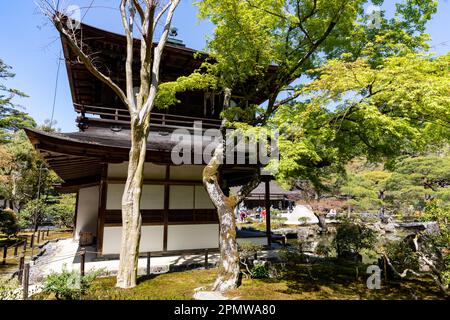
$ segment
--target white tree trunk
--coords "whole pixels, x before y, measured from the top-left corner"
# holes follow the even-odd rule
[[[127,180],[125,186],[122,201],[122,234],[120,260],[116,286],[122,288],[131,288],[136,286],[137,273],[138,269],[139,247],[141,232],[142,219],[140,209],[140,201],[142,192],[143,174],[143,168],[145,163],[146,153],[147,136],[142,127],[135,125],[132,128],[132,145],[130,151]]]

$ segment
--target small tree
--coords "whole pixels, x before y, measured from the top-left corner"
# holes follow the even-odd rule
[[[345,221],[337,227],[337,231],[334,239],[333,240],[333,245],[337,253],[338,257],[344,256],[342,255],[347,252],[354,253],[360,253],[364,249],[370,250],[374,248],[377,240],[375,231],[374,231],[363,225],[353,222]]]
[[[19,226],[18,219],[14,211],[10,209],[5,209],[0,211],[0,231],[8,236],[8,240],[11,236],[15,236],[20,230]]]
[[[11,72],[11,67],[4,63],[4,61],[0,58],[0,132],[0,143],[6,143],[11,141],[12,134],[25,127],[31,127],[35,126],[34,120],[26,113],[21,110],[22,107],[13,102],[15,97],[27,97],[26,94],[16,89],[6,87],[6,85],[2,82],[15,77],[15,74]]]
[[[56,224],[62,227],[74,227],[74,217],[75,211],[76,197],[72,194],[63,194],[55,199],[55,203],[47,207],[47,216]]]
[[[320,66],[329,59],[339,57],[343,53],[349,53],[353,61],[366,54],[369,66],[378,65],[385,57],[397,54],[405,54],[425,47],[424,25],[436,10],[436,2],[431,0],[417,2],[397,3],[396,12],[398,19],[388,19],[380,12],[380,29],[373,28],[373,16],[364,14],[364,4],[370,1],[320,1],[306,0],[296,1],[262,0],[241,1],[203,0],[198,2],[201,16],[210,19],[216,26],[214,37],[208,44],[218,65],[208,70],[218,71],[219,87],[224,93],[224,118],[232,122],[256,127],[267,126],[280,129],[280,152],[285,160],[281,161],[277,178],[282,181],[293,177],[317,180],[320,169],[336,163],[341,163],[365,152],[362,141],[366,140],[366,132],[355,132],[342,123],[353,116],[360,115],[355,124],[365,124],[364,119],[373,114],[372,110],[364,108],[355,113],[348,110],[346,103],[327,110],[328,98],[313,106],[307,103],[316,92],[306,92],[301,77],[308,76],[307,70]],[[220,249],[219,275],[212,289],[223,291],[237,286],[239,275],[239,261],[235,236],[234,208],[243,197],[229,197],[226,188],[221,189],[224,148],[219,145],[204,172],[203,179],[205,187],[218,210],[220,223]],[[373,81],[373,77],[362,88],[345,78],[343,82],[351,85],[351,90],[364,93]],[[264,106],[256,106],[247,102],[263,94],[268,98]],[[341,86],[332,98],[337,101],[339,97],[354,97],[354,94],[347,94],[348,89]],[[258,174],[242,189],[241,196],[251,189],[258,178]],[[232,106],[230,102],[232,93],[245,97]],[[377,128],[386,129],[386,124],[370,125],[366,129],[372,133]],[[335,84],[335,67],[330,65],[331,81],[326,83]],[[274,63],[277,67],[277,71],[267,77],[267,72]],[[330,91],[323,87],[316,91],[326,93]],[[355,75],[345,67],[345,75]],[[296,101],[301,95],[303,99],[300,104]],[[402,149],[393,144],[390,149]],[[313,78],[321,78],[316,73]],[[278,118],[272,123],[274,115]]]

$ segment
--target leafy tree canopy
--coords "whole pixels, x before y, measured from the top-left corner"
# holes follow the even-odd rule
[[[331,60],[324,66],[314,71],[319,76],[301,90],[305,99],[280,106],[271,124],[281,130],[280,147],[281,158],[279,176],[283,180],[293,176],[308,177],[312,175],[320,175],[324,167],[331,165],[341,168],[353,158],[364,155],[369,161],[375,162],[423,151],[428,148],[430,143],[437,140],[448,142],[449,137],[450,101],[449,89],[450,81],[450,54],[437,58],[413,54],[386,58],[383,64],[373,67],[364,57],[351,62],[344,59]]]
[[[16,75],[11,72],[11,67],[7,65],[0,58],[0,142],[7,142],[11,140],[11,134],[25,127],[34,127],[36,124],[30,115],[20,110],[21,107],[13,102],[14,97],[27,97],[27,95],[16,89],[9,88],[3,83]]]
[[[355,59],[363,55],[369,56],[371,62],[377,64],[380,59],[388,56],[409,53],[427,48],[426,41],[428,37],[424,32],[426,23],[436,11],[437,1],[428,0],[419,2],[411,0],[397,2],[395,18],[387,19],[383,10],[369,15],[364,8],[371,4],[382,5],[384,1],[346,0],[329,1],[313,0],[203,0],[198,3],[201,18],[209,18],[216,26],[214,34],[208,45],[209,51],[213,56],[222,86],[233,88],[248,82],[251,78],[259,78],[253,88],[247,85],[245,95],[267,94],[273,102],[279,93],[294,81],[302,76],[306,70],[319,67],[329,59],[338,57],[345,53],[351,53]],[[262,81],[270,65],[276,65],[279,71]],[[274,106],[269,104],[268,113]],[[372,23],[375,17],[378,24]]]

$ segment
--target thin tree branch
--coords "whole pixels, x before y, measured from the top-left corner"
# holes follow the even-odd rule
[[[145,103],[142,108],[139,112],[139,121],[143,122],[149,119],[150,113],[154,106],[154,102],[156,95],[159,83],[160,75],[159,73],[161,60],[163,51],[167,41],[171,24],[173,17],[175,11],[181,0],[170,0],[170,8],[166,20],[163,33],[157,46],[154,50],[153,64],[152,71],[152,78],[150,90],[149,95]]]
[[[242,202],[260,183],[261,182],[261,178],[260,174],[256,173],[252,178],[250,182],[243,186],[241,188],[238,192],[234,197],[235,199],[235,203],[238,204]]]
[[[145,13],[141,5],[138,0],[133,0],[134,5],[141,19],[141,21],[144,21],[145,19]]]
[[[133,83],[133,74],[134,42],[133,32],[134,24],[134,19],[135,11],[133,1],[129,3],[129,0],[121,0],[120,8],[123,26],[125,31],[127,42],[126,48],[127,48],[125,71],[126,83],[126,90],[128,99],[128,103],[130,114],[136,112],[136,106],[134,94]],[[127,6],[128,4],[129,18],[127,15]]]
[[[159,13],[154,20],[153,26],[153,30],[154,32],[156,28],[159,21],[165,13],[171,6],[173,1],[172,0],[168,2]]]
[[[70,33],[64,26],[67,17],[56,11],[51,13],[49,12],[46,14],[60,34],[66,40],[70,47],[84,64],[85,66],[93,75],[106,84],[113,90],[124,103],[124,104],[128,106],[128,100],[126,95],[123,91],[112,79],[101,72],[98,68],[94,66],[92,59],[83,51],[82,47],[78,43],[75,32]]]

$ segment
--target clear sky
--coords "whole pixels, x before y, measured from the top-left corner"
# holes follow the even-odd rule
[[[8,81],[7,86],[15,88],[27,93],[30,97],[25,99],[17,99],[17,102],[26,107],[26,111],[40,124],[51,117],[52,108],[58,62],[61,46],[57,33],[41,14],[33,0],[0,0],[0,57],[7,64],[13,67],[13,71],[17,76],[13,79]],[[192,0],[183,0],[175,15],[173,26],[178,28],[178,38],[184,41],[187,46],[196,49],[203,49],[206,44],[207,36],[212,34],[213,26],[206,22],[200,22],[196,17],[197,12]],[[120,22],[120,14],[118,10],[118,0],[95,0],[91,9],[82,13],[84,17],[83,22],[104,29],[122,34],[122,26]],[[76,114],[73,109],[65,65],[62,62],[59,78],[55,114],[54,119],[58,122],[57,127],[66,132],[77,130],[75,123]],[[432,36],[432,50],[440,54],[450,51],[450,0],[440,0],[438,12],[428,24],[427,32]],[[60,0],[67,5],[77,5],[83,8],[88,8],[93,0]]]

